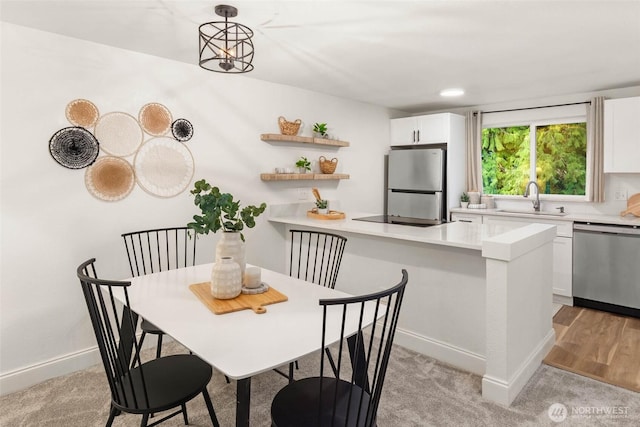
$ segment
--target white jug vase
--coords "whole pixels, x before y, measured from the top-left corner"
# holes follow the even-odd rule
[[[245,257],[245,242],[241,240],[241,235],[239,231],[227,232],[225,230],[216,246],[216,263],[223,257],[232,257],[235,262],[239,265],[242,276],[244,276],[246,264]]]

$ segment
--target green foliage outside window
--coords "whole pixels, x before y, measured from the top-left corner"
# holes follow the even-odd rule
[[[535,127],[536,148],[535,152],[536,166],[535,176],[541,192],[545,194],[584,195],[586,182],[586,123],[569,123],[540,126]],[[482,164],[483,192],[487,194],[516,195],[522,194],[531,175],[530,166],[531,153],[530,146],[530,126],[512,126],[501,128],[485,128],[482,133]]]

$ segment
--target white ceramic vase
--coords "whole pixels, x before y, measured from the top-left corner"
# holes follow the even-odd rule
[[[232,257],[235,262],[240,266],[241,274],[244,275],[246,265],[245,256],[245,243],[241,238],[240,232],[224,232],[216,247],[216,263],[223,257]]]
[[[233,258],[225,256],[216,261],[212,269],[211,282],[211,295],[217,299],[229,299],[234,298],[241,293],[242,285],[242,276],[239,265],[235,262]]]

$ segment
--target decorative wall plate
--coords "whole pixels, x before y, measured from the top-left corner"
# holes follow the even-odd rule
[[[96,124],[94,132],[95,136],[98,140],[103,151],[114,156],[124,157],[134,154],[142,142],[144,134],[140,126],[135,117],[123,112],[112,112],[104,115],[99,118]]]
[[[133,168],[129,162],[122,158],[110,156],[99,157],[94,165],[88,168],[85,173],[85,184],[89,192],[98,199],[106,201],[117,201],[122,199],[129,195],[135,184],[135,177]]]
[[[81,126],[87,128],[94,126],[99,117],[99,113],[98,109],[91,101],[84,99],[75,99],[67,104],[65,115],[70,123],[76,126]]]
[[[153,136],[161,136],[166,135],[171,127],[172,119],[171,113],[164,105],[157,103],[148,103],[141,108],[139,112],[139,122],[145,132]]]
[[[56,132],[51,138],[49,142],[49,147],[50,153],[56,162],[65,167],[71,169],[81,169],[93,164],[99,153],[99,145],[98,141],[93,134],[82,127],[66,127]]]
[[[160,137],[150,139],[142,145],[136,154],[134,161],[134,166],[138,184],[149,193],[161,197],[172,197],[184,191],[189,185],[194,173],[194,162],[192,154],[186,146],[169,137]]]
[[[181,142],[187,141],[191,139],[193,135],[193,127],[191,123],[187,120],[182,118],[176,120],[172,123],[171,130],[172,128],[172,133],[175,139]]]

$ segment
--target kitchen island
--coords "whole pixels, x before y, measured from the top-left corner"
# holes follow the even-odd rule
[[[425,228],[401,225],[357,221],[351,219],[372,214],[347,212],[347,218],[340,220],[319,220],[306,218],[306,209],[290,205],[272,207],[269,221],[276,227],[286,242],[289,229],[318,229],[343,235],[348,238],[336,288],[356,295],[381,290],[398,282],[402,267],[408,270],[409,278],[395,342],[401,345],[463,369],[483,376],[482,393],[486,399],[508,406],[533,374],[555,342],[555,335],[552,325],[552,242],[555,235],[555,225],[533,224],[523,227],[503,225],[496,226],[462,223],[449,223]]]

